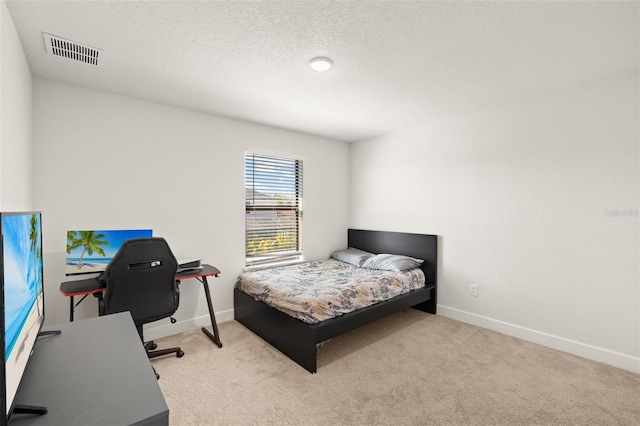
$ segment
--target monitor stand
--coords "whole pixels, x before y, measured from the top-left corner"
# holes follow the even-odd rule
[[[12,414],[27,414],[42,415],[47,414],[48,411],[46,407],[39,406],[35,406],[16,404],[13,409]]]
[[[51,330],[49,331],[41,331],[38,333],[38,337],[42,337],[46,336],[57,335],[61,334],[61,330]]]
[[[43,415],[47,414],[48,410],[46,407],[40,406],[34,406],[28,405],[16,404],[12,410],[12,414],[24,414]],[[57,335],[61,334],[61,330],[52,330],[50,331],[41,331],[38,333],[38,337]]]

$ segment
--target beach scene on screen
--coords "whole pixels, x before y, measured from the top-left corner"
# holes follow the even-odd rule
[[[136,238],[145,238],[152,237],[152,229],[139,229],[137,230],[85,230],[67,231],[67,242],[65,271],[66,275],[70,275],[102,272],[126,240]]]
[[[27,320],[42,289],[41,250],[41,244],[39,219],[38,215],[17,215],[15,216],[3,216],[2,230],[3,234],[3,263],[4,285],[5,319],[5,363],[17,341],[18,337],[26,325]]]

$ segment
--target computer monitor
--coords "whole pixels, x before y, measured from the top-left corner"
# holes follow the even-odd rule
[[[67,276],[71,275],[97,273],[103,272],[124,241],[134,238],[147,238],[152,236],[152,229],[142,229],[130,230],[83,230],[67,231],[67,241],[65,273]]]
[[[3,342],[0,347],[3,353],[3,364],[0,376],[0,402],[2,413],[0,417],[0,425],[5,425],[15,406],[14,400],[44,320],[44,301],[41,212],[30,212],[0,213],[1,252],[0,283],[2,290],[0,294],[2,311],[0,318]]]

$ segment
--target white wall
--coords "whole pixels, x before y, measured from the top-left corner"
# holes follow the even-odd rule
[[[4,211],[22,211],[32,210],[32,78],[15,26],[3,0],[0,5],[0,159],[0,209]]]
[[[561,92],[543,95],[527,101],[434,124],[425,125],[352,145],[351,155],[351,227],[439,234],[440,251],[438,313],[618,366],[640,372],[639,183],[639,78],[637,74]],[[470,297],[470,283],[479,285],[479,297]]]
[[[220,278],[210,280],[216,314],[220,320],[232,320],[232,288],[244,265],[244,152],[247,147],[304,159],[304,252],[307,259],[327,257],[331,251],[345,245],[348,220],[348,145],[344,143],[241,121],[219,117],[40,79],[34,79],[34,145],[35,151],[34,196],[37,207],[43,211],[43,225],[47,322],[52,323],[68,321],[68,301],[58,293],[59,284],[66,279],[64,275],[66,231],[74,229],[106,229],[153,228],[154,235],[166,237],[177,257],[197,256],[223,271]],[[181,287],[181,305],[176,315],[179,324],[171,326],[167,319],[147,327],[146,336],[152,338],[207,324],[208,313],[201,285],[196,280],[188,280]],[[90,297],[77,308],[77,319],[97,315],[96,300]]]

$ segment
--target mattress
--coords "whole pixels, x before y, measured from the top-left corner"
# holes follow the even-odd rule
[[[262,302],[306,323],[313,324],[351,312],[397,296],[425,286],[425,277],[422,269],[415,269],[401,273],[377,270],[366,269],[333,259],[329,259],[242,273],[238,278],[239,288],[245,293]]]

